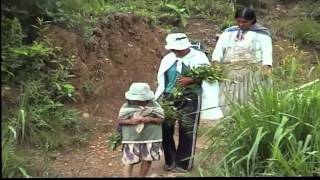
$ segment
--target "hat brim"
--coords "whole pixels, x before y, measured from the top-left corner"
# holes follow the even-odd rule
[[[155,100],[154,99],[154,95],[152,94],[131,94],[128,92],[125,93],[125,98],[128,100],[143,101]]]
[[[165,49],[170,50],[184,50],[189,48],[190,46],[191,48],[191,43],[187,43],[189,44],[184,44],[183,46],[171,45],[169,44],[165,46]]]

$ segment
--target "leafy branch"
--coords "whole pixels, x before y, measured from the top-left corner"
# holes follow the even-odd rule
[[[199,67],[190,68],[181,74],[181,76],[188,77],[190,77],[199,81],[207,81],[210,83],[214,83],[214,82],[226,80],[226,79],[223,78],[223,69],[222,65],[214,64],[216,65],[197,66]],[[195,84],[187,87],[182,87],[178,85],[174,88],[172,94],[174,97],[178,97],[182,95],[182,91],[186,89],[186,88],[191,89],[196,88],[196,86]]]
[[[180,17],[181,23],[183,27],[186,27],[187,23],[187,19],[190,17],[188,13],[187,13],[185,8],[180,8],[175,5],[171,4],[166,4],[165,6],[171,9],[172,10]]]
[[[115,132],[114,131],[108,139],[108,144],[109,148],[113,149],[111,150],[116,150],[116,149],[121,143],[122,137],[120,132],[116,131]]]
[[[223,69],[221,65],[213,65],[209,66],[199,66],[194,68],[190,68],[190,69],[182,73],[181,75],[187,77],[191,77],[195,79],[208,81],[208,82],[212,83],[214,82],[223,80],[222,75]]]

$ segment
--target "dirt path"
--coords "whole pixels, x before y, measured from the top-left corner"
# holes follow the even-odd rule
[[[59,152],[55,154],[56,159],[51,165],[51,170],[56,177],[122,177],[123,175],[122,171],[123,167],[121,160],[121,153],[120,148],[114,151],[108,148],[106,140],[109,135],[110,137],[113,128],[112,121],[104,120],[102,118],[98,118],[95,120],[96,126],[95,128],[96,132],[92,137],[88,145],[77,149],[72,149],[63,152]],[[153,162],[150,170],[148,174],[149,177],[169,177],[182,176],[185,174],[180,174],[169,172],[163,170],[164,161],[163,154],[160,161]],[[198,139],[196,149],[196,154],[201,151],[204,147],[204,138],[199,136]],[[194,169],[190,173],[194,176],[198,176],[196,170],[199,163],[196,158]],[[133,176],[139,176],[139,164],[134,169]],[[178,134],[175,134],[175,139],[178,140]],[[201,123],[200,128],[206,125]]]
[[[71,149],[55,154],[56,160],[50,164],[51,168],[50,169],[56,177],[118,177],[122,176],[122,172],[123,166],[121,160],[121,154],[120,149],[113,151],[108,148],[106,140],[108,136],[110,136],[114,129],[112,117],[114,114],[116,105],[108,102],[105,109],[113,109],[113,111],[102,113],[104,117],[97,117],[93,119],[89,119],[91,125],[92,123],[94,127],[93,133],[95,132],[87,146]],[[215,36],[218,31],[218,27],[208,20],[199,18],[189,19],[189,22],[186,28],[186,32],[191,40],[198,41],[211,53],[215,43]],[[153,163],[149,172],[148,176],[164,177],[179,176],[179,174],[174,174],[164,171],[163,168],[164,160],[162,155],[161,160]],[[111,94],[119,93],[118,90],[114,92],[110,92],[104,96],[104,94],[100,94],[97,102],[93,101],[86,102],[88,106],[93,103],[98,103],[99,99],[104,99]],[[198,137],[197,143],[196,154],[198,154],[204,146],[202,137]],[[193,176],[197,176],[196,170],[198,165],[197,159],[194,164],[194,168],[191,173]],[[138,176],[139,166],[135,166],[133,176]],[[130,68],[131,66],[126,67],[124,63],[123,67]],[[151,72],[149,73],[156,73],[156,70]],[[108,68],[108,73],[111,69],[113,68]],[[179,138],[175,134],[176,140]],[[103,82],[104,86],[107,83]],[[104,100],[102,104],[106,103]],[[82,70],[80,74],[83,74]],[[121,20],[127,19],[125,18]]]

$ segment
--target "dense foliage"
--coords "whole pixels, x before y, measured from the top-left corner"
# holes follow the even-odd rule
[[[28,177],[32,163],[31,158],[24,158],[29,156],[27,151],[20,151],[27,147],[49,151],[71,144],[75,145],[85,142],[88,127],[80,120],[77,110],[67,109],[64,103],[72,101],[76,94],[74,87],[68,80],[73,61],[72,55],[64,58],[59,47],[53,47],[47,42],[44,34],[47,27],[42,20],[38,17],[38,23],[33,25],[38,34],[36,39],[31,43],[24,41],[26,34],[18,18],[13,18],[2,16],[1,27],[1,74],[2,96],[6,98],[2,103],[3,110],[1,123],[2,131],[2,177]]]
[[[246,104],[234,104],[234,114],[229,118],[223,119],[218,126],[209,130],[207,135],[212,143],[205,155],[206,160],[214,159],[216,154],[222,150],[224,155],[221,161],[214,166],[210,165],[206,175],[237,176],[251,176],[270,175],[283,176],[310,175],[319,176],[319,149],[320,143],[319,130],[319,83],[307,89],[281,94],[282,90],[295,87],[320,77],[319,45],[320,39],[319,33],[320,5],[317,0],[299,1],[278,0],[271,1],[261,0],[255,1],[227,0],[163,0],[159,1],[149,0],[43,0],[9,0],[1,2],[1,75],[2,105],[1,135],[2,145],[2,177],[13,177],[50,176],[45,168],[47,164],[37,164],[43,168],[41,172],[34,172],[33,166],[37,163],[27,150],[22,150],[28,147],[34,150],[40,150],[44,154],[65,146],[85,143],[88,137],[88,125],[83,122],[76,111],[66,107],[65,103],[73,101],[77,94],[69,79],[74,57],[70,53],[67,57],[62,55],[60,48],[51,46],[45,35],[48,25],[53,24],[61,26],[80,33],[84,41],[89,44],[92,39],[94,30],[100,20],[107,21],[109,14],[116,12],[132,12],[149,18],[151,24],[160,25],[170,31],[177,25],[183,31],[189,18],[193,17],[206,18],[218,26],[221,30],[233,24],[233,16],[235,8],[239,5],[247,5],[255,7],[260,15],[258,21],[263,18],[275,37],[280,36],[289,40],[292,46],[288,47],[276,47],[282,49],[281,54],[277,56],[273,73],[273,77],[275,89],[271,92],[261,91],[255,96],[255,100]],[[295,5],[291,12],[290,19],[286,19],[282,14],[282,8],[277,10],[279,15],[274,11],[273,3]],[[171,102],[163,105],[167,116],[175,119],[182,115],[174,109]],[[302,51],[301,46],[307,44],[312,47],[313,60],[306,61],[306,52]],[[211,72],[209,68],[190,73],[202,78]],[[113,135],[110,142],[113,148],[118,144],[119,138],[118,133]],[[48,164],[48,155],[43,155],[43,162]],[[178,19],[178,25],[167,20]],[[211,79],[219,79],[215,75]]]
[[[300,89],[287,91],[279,91],[275,89],[271,91],[260,89],[256,94],[252,96],[252,100],[244,104],[233,104],[232,109],[232,115],[224,119],[215,127],[208,129],[207,134],[210,138],[210,145],[207,151],[202,155],[206,161],[214,157],[212,153],[223,151],[223,155],[218,163],[214,167],[210,167],[206,175],[231,176],[320,176],[320,154],[319,150],[320,146],[320,133],[318,130],[320,127],[320,111],[314,107],[319,107],[320,103],[320,83],[316,82],[312,86]]]

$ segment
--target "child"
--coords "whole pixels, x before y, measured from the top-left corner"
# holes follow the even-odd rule
[[[162,153],[162,129],[161,124],[164,118],[164,112],[160,105],[154,100],[154,94],[147,83],[133,83],[125,94],[125,97],[127,101],[121,108],[118,117],[122,135],[122,153],[123,151],[122,161],[125,165],[124,172],[124,176],[132,176],[132,172],[134,165],[139,163],[141,160],[140,176],[146,176],[151,166],[152,161],[156,161],[160,160],[160,156]]]

